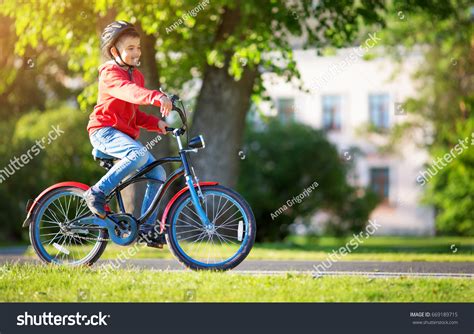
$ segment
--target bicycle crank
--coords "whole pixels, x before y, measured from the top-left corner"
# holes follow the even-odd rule
[[[126,246],[134,242],[138,236],[138,226],[135,218],[128,214],[110,214],[104,219],[94,216],[85,217],[77,220],[71,221],[71,225],[67,226],[71,230],[77,230],[79,234],[81,230],[87,229],[87,225],[103,227],[107,229],[110,239],[115,243],[119,245]]]

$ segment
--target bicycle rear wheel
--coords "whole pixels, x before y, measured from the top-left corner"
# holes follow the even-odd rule
[[[106,247],[108,234],[106,230],[94,226],[77,224],[72,227],[69,223],[71,220],[88,213],[92,214],[88,208],[82,196],[84,191],[83,189],[70,186],[55,189],[45,195],[36,206],[29,232],[31,243],[36,253],[43,262],[70,266],[87,265],[91,265],[99,259]]]

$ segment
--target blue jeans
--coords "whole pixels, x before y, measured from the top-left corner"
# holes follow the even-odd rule
[[[108,196],[114,188],[126,177],[131,174],[142,169],[157,159],[139,142],[122,132],[111,127],[103,127],[93,132],[90,137],[93,147],[107,154],[120,159],[94,186]],[[162,183],[154,182],[147,182],[147,186],[142,205],[141,214],[143,215],[150,206]],[[161,165],[156,167],[146,174],[146,177],[164,182],[166,178],[166,172]],[[155,224],[158,213],[156,209],[145,224]]]

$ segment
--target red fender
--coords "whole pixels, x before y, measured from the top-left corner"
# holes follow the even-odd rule
[[[160,233],[163,233],[165,226],[168,213],[170,209],[173,204],[184,192],[188,191],[188,187],[186,186],[176,193],[171,199],[168,203],[164,211],[160,224]],[[218,182],[199,182],[199,185],[202,186],[214,185],[218,185]],[[194,187],[197,187],[197,184],[194,184]]]
[[[70,186],[82,189],[86,191],[90,188],[90,186],[79,182],[69,181],[65,181],[67,182],[61,182],[53,185],[49,187],[39,194],[30,205],[30,200],[27,206],[27,216],[23,224],[23,227],[28,227],[31,222],[30,219],[31,219],[31,215],[34,210],[35,207],[42,198],[49,192],[55,189],[63,187]],[[110,211],[110,209],[107,204],[105,209]]]

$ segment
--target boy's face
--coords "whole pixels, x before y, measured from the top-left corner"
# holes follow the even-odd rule
[[[117,41],[116,46],[118,50],[114,47],[111,48],[111,52],[114,57],[117,58],[119,54],[122,59],[128,64],[138,67],[140,55],[141,57],[140,37],[124,36]],[[119,62],[121,60],[117,59]]]

